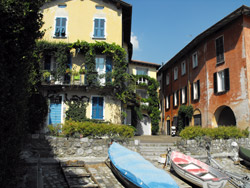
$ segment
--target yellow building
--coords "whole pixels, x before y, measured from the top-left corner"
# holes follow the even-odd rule
[[[148,76],[156,80],[157,76],[157,71],[160,66],[159,64],[152,63],[148,62],[135,60],[131,60],[129,63],[128,72],[133,75],[142,76],[137,79],[136,84],[136,94],[141,97],[139,98],[145,99],[145,102],[142,101],[140,104],[146,106],[150,106],[149,102],[146,102],[149,96],[148,92],[147,87],[144,87],[143,84],[146,86],[150,85],[149,84],[147,78],[148,77],[143,77],[143,75]],[[152,133],[151,123],[151,119],[149,115],[147,110],[143,110],[142,112],[142,116],[143,116],[142,120],[136,122],[136,126],[137,130],[136,134],[139,135],[151,135]],[[126,110],[127,116],[126,121],[124,121],[128,124],[131,124],[134,119],[136,119],[133,115],[131,108],[128,106]]]
[[[107,1],[101,0],[56,0],[45,4],[42,8],[43,20],[44,24],[42,28],[44,35],[42,40],[52,43],[58,43],[62,42],[67,44],[71,44],[80,41],[85,41],[89,43],[95,43],[96,41],[103,42],[110,44],[114,43],[125,49],[128,54],[126,58],[129,62],[132,54],[132,44],[130,43],[131,31],[132,6],[120,0],[111,0]],[[50,107],[47,124],[63,123],[65,119],[68,106],[67,101],[82,100],[87,101],[86,114],[87,118],[107,121],[115,123],[121,123],[121,101],[109,95],[102,93],[109,93],[114,91],[105,86],[107,81],[105,77],[99,79],[100,87],[89,87],[86,83],[86,75],[79,71],[86,71],[85,66],[86,57],[80,53],[80,48],[72,48],[70,54],[67,67],[67,71],[71,73],[54,77],[52,73],[56,71],[60,68],[57,61],[58,57],[52,54],[43,58],[43,68],[49,75],[46,79],[47,82],[42,85],[42,90],[44,94],[49,100]],[[95,59],[95,65],[97,76],[113,70],[114,62],[105,54],[96,54]]]

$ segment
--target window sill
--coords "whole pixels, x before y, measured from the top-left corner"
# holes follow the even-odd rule
[[[217,62],[216,61],[216,66],[217,66],[221,65],[225,63],[224,59],[223,61]]]
[[[97,40],[106,40],[106,37],[92,37],[92,39]]]
[[[54,39],[67,39],[67,36],[63,37],[59,37],[61,36],[57,37],[59,36],[53,36]]]

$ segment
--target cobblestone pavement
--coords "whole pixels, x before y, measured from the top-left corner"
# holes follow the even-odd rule
[[[90,172],[94,177],[98,183],[99,183],[102,188],[123,188],[123,186],[114,176],[112,172],[107,165],[103,163],[98,163],[100,164],[91,164],[87,165],[88,168]]]

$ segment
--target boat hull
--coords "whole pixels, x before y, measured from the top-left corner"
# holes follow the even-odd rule
[[[125,186],[131,188],[129,187],[136,188],[138,187],[143,188],[180,188],[177,184],[169,174],[165,171],[161,169],[157,168],[151,163],[143,158],[139,153],[132,151],[114,142],[109,148],[108,152],[112,171]]]
[[[215,169],[209,166],[202,162],[197,160],[178,152],[172,152],[171,157],[171,169],[175,171],[179,176],[196,185],[200,187],[207,188],[222,188],[226,185],[228,178],[228,177]]]
[[[141,188],[137,186],[128,180],[123,176],[122,175],[119,171],[114,165],[111,161],[110,164],[110,166],[112,171],[119,180],[125,187],[132,188]]]
[[[246,148],[244,148],[240,146],[239,149],[239,157],[243,159],[246,163],[246,164],[250,164],[250,150]]]

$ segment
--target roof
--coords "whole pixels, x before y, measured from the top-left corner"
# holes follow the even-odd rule
[[[157,68],[156,69],[160,68],[161,65],[159,64],[148,62],[136,60],[132,60],[128,63],[132,64],[136,64],[138,65],[149,66]]]
[[[195,38],[187,45],[180,51],[171,59],[167,62],[160,68],[158,72],[160,73],[160,72],[165,70],[181,58],[187,53],[190,51],[206,38],[214,33],[226,25],[239,17],[243,15],[250,15],[250,7],[243,5],[227,16],[200,34]]]

